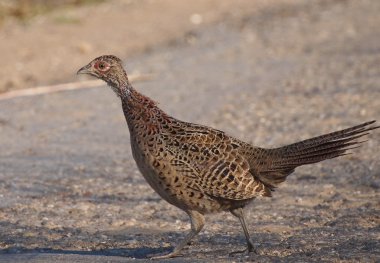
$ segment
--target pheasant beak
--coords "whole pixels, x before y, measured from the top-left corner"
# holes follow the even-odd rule
[[[91,63],[83,67],[77,71],[77,74],[88,74],[93,75],[93,71],[90,69],[92,68]]]

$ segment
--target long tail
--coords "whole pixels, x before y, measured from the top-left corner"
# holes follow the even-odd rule
[[[324,160],[350,154],[349,150],[357,148],[367,140],[359,140],[359,138],[369,134],[369,131],[380,128],[380,126],[372,126],[376,121],[371,121],[353,127],[330,133],[316,137],[278,148],[268,150],[267,160],[262,167],[258,167],[259,172],[258,177],[263,183],[272,189],[285,180],[288,175],[293,172],[296,167],[308,164],[316,163]]]

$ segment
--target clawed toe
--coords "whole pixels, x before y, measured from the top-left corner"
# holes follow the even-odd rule
[[[253,248],[247,248],[243,250],[234,251],[228,254],[230,255],[228,256],[232,257],[237,254],[247,253],[246,252],[249,254],[251,253],[255,254],[259,254],[258,253],[256,249],[252,247]]]
[[[173,252],[166,254],[162,255],[152,256],[150,258],[151,260],[162,259],[167,259],[175,257],[179,257],[184,256],[177,251],[173,251]]]

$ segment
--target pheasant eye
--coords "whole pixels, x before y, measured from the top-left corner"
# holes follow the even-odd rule
[[[102,71],[108,70],[109,66],[107,63],[103,62],[100,62],[95,65],[97,69],[101,70]]]

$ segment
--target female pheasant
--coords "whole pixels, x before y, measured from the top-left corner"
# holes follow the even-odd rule
[[[314,163],[348,154],[347,150],[358,147],[360,137],[367,135],[369,131],[380,127],[371,125],[376,121],[368,122],[346,129],[327,134],[278,148],[270,149],[256,147],[232,137],[221,131],[208,127],[178,120],[170,116],[160,109],[154,101],[138,92],[131,86],[120,59],[111,55],[105,55],[97,58],[79,70],[77,74],[88,74],[105,81],[121,99],[122,106],[129,129],[133,156],[141,173],[153,189],[164,199],[171,204],[183,210],[189,215],[191,222],[191,230],[182,242],[177,245],[171,253],[155,258],[167,258],[177,256],[183,247],[196,235],[200,232],[205,222],[203,214],[224,211],[229,211],[240,220],[246,239],[248,252],[255,252],[245,221],[242,209],[257,196],[271,196],[271,192],[293,172],[297,166]]]

